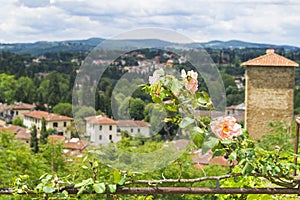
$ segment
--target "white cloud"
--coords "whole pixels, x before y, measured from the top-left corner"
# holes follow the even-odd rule
[[[138,0],[132,0],[126,1],[122,0],[106,1],[82,0],[15,0],[8,2],[3,0],[0,9],[0,42],[21,42],[43,40],[59,40],[94,37],[104,37],[108,38],[126,31],[143,27],[158,27],[170,29],[183,33],[195,40],[200,41],[204,41],[216,39],[224,40],[235,39],[239,39],[247,41],[282,44],[300,45],[297,37],[300,33],[300,2],[293,0],[281,1],[283,0],[248,0],[243,1],[231,0],[221,0],[203,1],[189,0],[185,1],[163,0],[142,1]]]

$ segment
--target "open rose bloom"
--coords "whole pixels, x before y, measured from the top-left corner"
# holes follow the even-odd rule
[[[190,72],[189,70],[187,74],[186,74],[185,70],[182,70],[181,72],[181,76],[184,80],[186,89],[189,90],[190,93],[194,94],[198,89],[198,84],[197,77],[198,79],[198,74],[192,70]]]
[[[241,125],[236,123],[236,119],[235,118],[231,116],[228,116],[224,118],[220,118],[212,122],[211,123],[210,125],[213,132],[218,138],[223,140],[232,138],[241,135],[242,133]]]

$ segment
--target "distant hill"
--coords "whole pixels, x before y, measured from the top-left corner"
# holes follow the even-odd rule
[[[283,48],[286,50],[299,50],[300,48],[295,46],[283,45],[268,44],[258,43],[253,43],[236,40],[225,41],[221,41],[215,40],[216,41],[212,41],[205,43],[201,43],[202,46],[206,48],[222,49],[223,48],[236,48],[240,49],[247,48]]]
[[[58,52],[62,51],[79,52],[88,52],[105,40],[101,38],[91,38],[86,40],[77,40],[55,41],[53,42],[41,41],[33,43],[20,43],[4,44],[0,44],[0,51],[7,51],[24,54],[29,54],[40,55],[46,52]],[[126,46],[130,47],[131,46],[139,47],[150,46],[154,46],[158,48],[170,48],[174,47],[185,48],[198,48],[200,47],[217,49],[230,48],[236,48],[240,49],[247,48],[283,48],[286,50],[300,50],[300,48],[295,46],[269,44],[253,43],[236,40],[224,41],[220,41],[216,40],[203,43],[198,43],[178,44],[170,42],[154,39],[145,39],[141,40],[121,40],[122,47]],[[116,48],[120,45],[120,41],[110,43]]]

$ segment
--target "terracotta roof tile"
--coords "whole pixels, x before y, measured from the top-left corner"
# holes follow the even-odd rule
[[[208,152],[204,154],[203,155],[201,150],[197,150],[193,152],[192,153],[192,158],[193,162],[197,165],[198,164],[201,166],[212,164],[224,166],[228,166],[231,164],[222,156],[213,157],[213,153],[212,151],[208,151]]]
[[[275,53],[273,49],[268,49],[266,52],[266,54],[253,59],[248,61],[241,64],[243,66],[272,66],[289,67],[295,67],[299,66],[299,64],[293,61],[286,58]]]
[[[83,141],[78,138],[74,138],[70,139],[66,141],[65,140],[64,148],[68,149],[77,150],[83,150],[86,146],[86,145]]]
[[[29,140],[31,136],[30,131],[31,130],[18,126],[13,125],[10,125],[6,126],[0,126],[0,132],[4,132],[3,131],[11,133],[16,134],[16,138],[18,139],[25,140]]]
[[[31,117],[37,119],[42,119],[44,117],[46,121],[69,121],[74,119],[66,116],[57,115],[52,113],[50,113],[43,111],[30,111],[32,112],[28,112],[24,114],[24,116]]]
[[[10,105],[13,110],[33,110],[35,107],[35,105],[24,103],[15,103],[11,105]]]
[[[121,127],[150,127],[151,125],[147,122],[139,120],[118,120],[117,123],[118,126]]]
[[[55,144],[60,142],[64,142],[65,141],[65,137],[60,135],[51,135],[47,138],[49,138],[51,144]]]
[[[16,137],[16,138],[21,140],[25,140],[29,141],[31,137],[31,131],[28,129],[21,129],[21,130],[17,132]]]
[[[97,115],[99,116],[94,116],[86,117],[85,120],[90,123],[93,124],[112,125],[116,125],[117,123],[116,121],[112,119],[107,117],[108,116],[102,115]]]

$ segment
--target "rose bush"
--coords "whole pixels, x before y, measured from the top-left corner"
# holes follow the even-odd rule
[[[149,81],[150,85],[145,85],[143,89],[151,95],[153,102],[162,105],[168,112],[168,116],[165,121],[179,126],[181,130],[179,136],[185,138],[185,134],[188,134],[197,149],[201,148],[204,155],[209,150],[213,151],[213,156],[224,156],[232,164],[231,173],[242,173],[245,177],[252,175],[265,178],[278,185],[289,187],[294,187],[296,184],[290,176],[291,170],[299,168],[292,162],[293,154],[281,156],[280,148],[273,151],[267,151],[256,146],[254,141],[249,136],[247,131],[243,130],[240,124],[237,123],[235,118],[230,116],[215,119],[207,126],[196,112],[201,109],[212,109],[212,103],[208,95],[202,91],[198,91],[198,74],[192,70],[187,72],[182,69],[180,77],[166,74],[163,70],[159,70],[149,77]]]

